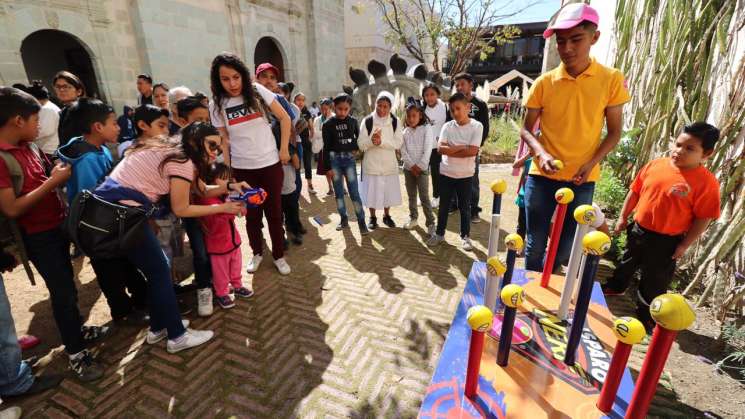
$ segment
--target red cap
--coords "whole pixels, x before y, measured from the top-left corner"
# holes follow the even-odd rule
[[[269,63],[261,63],[256,69],[255,76],[258,77],[261,73],[265,71],[270,70],[274,72],[276,77],[278,78],[279,76],[279,70],[273,64]]]
[[[587,4],[581,3],[574,3],[565,6],[560,11],[553,24],[546,29],[543,34],[544,39],[550,38],[553,34],[555,30],[568,29],[575,27],[584,21],[588,21],[598,25],[599,20],[599,16],[596,10]]]

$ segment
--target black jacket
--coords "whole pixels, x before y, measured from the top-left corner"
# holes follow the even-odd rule
[[[334,116],[326,121],[323,125],[322,130],[322,135],[324,144],[323,153],[324,170],[329,170],[331,166],[330,152],[352,152],[358,150],[357,140],[359,136],[359,126],[358,122],[354,117],[350,116],[342,120]]]

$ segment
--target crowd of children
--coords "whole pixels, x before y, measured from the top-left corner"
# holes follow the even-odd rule
[[[99,100],[86,97],[84,85],[70,72],[60,72],[53,80],[62,111],[55,110],[44,87],[37,83],[25,90],[0,87],[0,214],[20,225],[23,246],[49,290],[53,314],[72,369],[82,381],[97,380],[104,373],[86,347],[109,333],[109,327],[82,325],[71,261],[70,242],[62,224],[69,204],[87,189],[109,204],[138,206],[152,215],[137,246],[124,248],[116,256],[88,256],[115,322],[149,321],[150,327],[146,340],[150,345],[165,339],[169,353],[204,344],[213,332],[189,329],[174,292],[172,265],[176,227],[184,229],[192,248],[199,316],[211,315],[213,298],[224,310],[234,306],[233,297],[250,298],[254,293],[244,285],[240,237],[234,217],[244,215],[251,256],[246,271],[256,273],[264,257],[262,230],[266,218],[274,264],[282,276],[292,272],[284,256],[290,242],[300,244],[306,231],[299,216],[299,196],[304,176],[310,194],[318,193],[312,182],[313,155],[317,156],[317,174],[327,177],[328,195],[334,195],[340,219],[337,230],[350,228],[346,197],[350,199],[360,234],[365,235],[378,228],[378,210],[383,210],[382,225],[396,227],[389,209],[402,204],[398,152],[402,163],[410,217],[402,226],[408,230],[418,227],[420,203],[430,247],[442,243],[452,206],[459,210],[462,249],[473,250],[470,228],[478,219],[478,155],[489,130],[487,105],[473,96],[474,78],[464,73],[454,77],[457,91],[444,104],[438,85],[423,85],[420,98],[408,99],[403,120],[393,114],[394,96],[385,90],[377,95],[373,112],[359,120],[350,114],[353,97],[343,93],[320,101],[320,108],[307,109],[305,95],[298,93],[290,100],[293,85],[278,82],[279,70],[269,63],[260,64],[253,75],[239,57],[225,52],[214,58],[210,70],[212,101],[181,86],[171,89],[146,75],[138,75],[139,104],[128,117],[117,119],[113,109]],[[526,237],[526,268],[542,271],[550,220],[555,208],[554,191],[567,186],[576,194],[568,212],[580,204],[591,204],[600,163],[620,139],[622,107],[630,98],[622,74],[593,60],[588,52],[599,37],[597,12],[583,3],[566,6],[543,36],[556,36],[561,65],[538,78],[527,94],[525,123],[520,135],[531,151],[518,157],[514,167],[524,167],[520,183],[518,232]],[[700,122],[686,126],[672,147],[671,156],[647,163],[633,182],[615,231],[627,230],[629,246],[612,280],[602,288],[608,296],[624,292],[635,271],[640,269],[639,318],[649,322],[647,304],[668,287],[675,262],[719,214],[718,182],[701,164],[712,153],[719,134],[713,126]],[[29,366],[14,357],[15,377],[0,377],[0,396],[28,393],[32,385]],[[250,187],[261,188],[268,194],[262,205],[247,207],[227,195]],[[561,238],[555,270],[568,260],[575,223],[568,216]],[[0,294],[0,317],[6,325],[9,314],[7,298]],[[47,388],[56,380],[37,380],[35,390]],[[106,144],[118,143],[118,155],[113,156]],[[56,192],[65,188],[66,200]]]

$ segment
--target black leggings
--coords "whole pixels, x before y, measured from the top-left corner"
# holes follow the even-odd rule
[[[303,156],[303,163],[305,174],[305,179],[309,180],[313,178],[312,168],[313,156],[312,149],[312,145],[310,140],[302,140]]]

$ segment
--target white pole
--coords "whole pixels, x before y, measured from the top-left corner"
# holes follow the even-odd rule
[[[582,246],[582,239],[589,230],[589,225],[578,223],[575,232],[574,239],[567,269],[563,290],[557,314],[557,317],[562,320],[566,320],[568,312],[569,304],[575,289],[578,277],[578,273],[583,271],[580,268],[580,260],[583,255]]]

